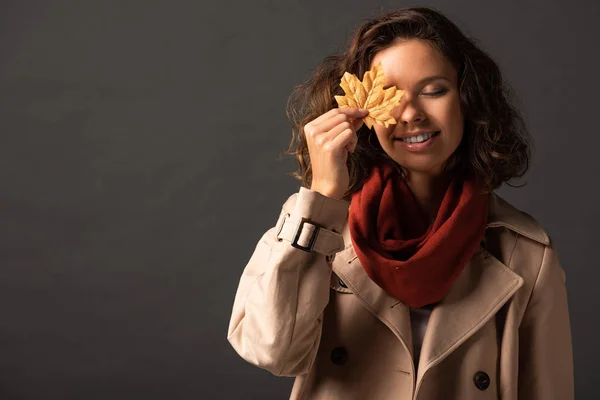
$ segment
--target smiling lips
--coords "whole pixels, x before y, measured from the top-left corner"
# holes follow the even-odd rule
[[[431,131],[429,132],[417,132],[409,133],[406,137],[396,138],[396,140],[399,140],[406,143],[420,143],[424,142],[428,140],[432,137],[440,133],[438,132],[440,131]]]

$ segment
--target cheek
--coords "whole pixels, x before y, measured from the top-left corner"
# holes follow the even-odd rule
[[[460,142],[461,138],[462,138],[464,125],[463,120],[463,116],[461,110],[460,101],[456,98],[452,98],[443,108],[443,124],[446,130],[450,140],[454,142]]]
[[[453,122],[454,133],[456,137],[456,142],[460,142],[462,138],[464,130],[464,119],[459,105],[454,109],[452,114]]]

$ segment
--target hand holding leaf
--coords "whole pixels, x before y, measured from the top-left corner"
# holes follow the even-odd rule
[[[393,108],[399,105],[401,97],[405,94],[405,90],[399,90],[394,86],[384,90],[383,87],[385,80],[381,62],[365,73],[362,82],[354,75],[347,72],[344,73],[340,85],[345,92],[345,96],[334,96],[338,104],[339,108],[351,107],[368,109],[369,113],[364,118],[364,123],[370,128],[376,123],[387,127],[391,124],[395,124],[398,122],[389,114]]]

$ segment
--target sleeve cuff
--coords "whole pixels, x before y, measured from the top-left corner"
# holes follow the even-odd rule
[[[342,232],[343,227],[347,220],[349,211],[350,204],[347,200],[338,199],[326,196],[316,191],[301,186],[298,195],[293,212],[295,216],[302,216],[312,221],[338,233]]]

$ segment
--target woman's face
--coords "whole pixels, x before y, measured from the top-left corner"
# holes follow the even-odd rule
[[[405,92],[399,105],[390,112],[398,123],[387,128],[376,123],[373,128],[384,151],[395,161],[410,172],[416,172],[437,175],[441,173],[444,164],[456,149],[461,141],[463,134],[463,119],[457,82],[456,70],[440,52],[426,42],[412,39],[394,45],[377,53],[373,58],[370,69],[380,61],[386,78],[384,89],[394,85]],[[410,143],[400,139],[416,136],[414,132],[436,132],[432,138],[418,137],[419,141],[426,139],[423,143]]]

